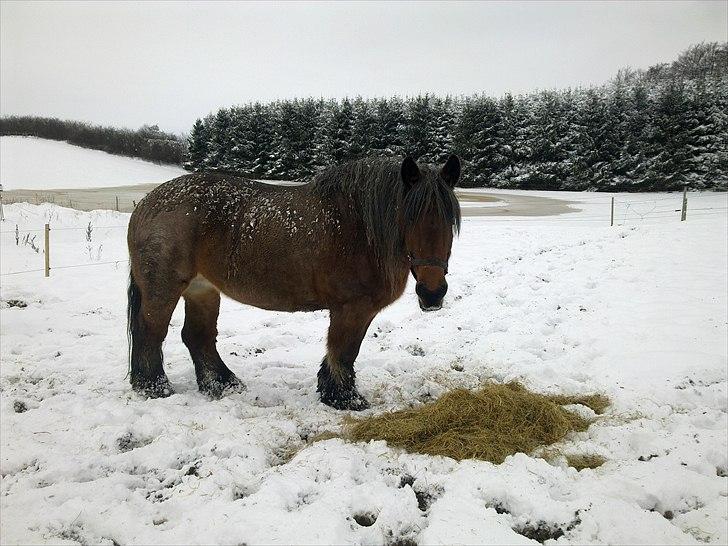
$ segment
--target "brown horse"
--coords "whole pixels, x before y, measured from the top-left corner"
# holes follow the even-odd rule
[[[181,335],[194,363],[199,390],[217,398],[227,389],[243,386],[222,360],[216,348],[217,323],[221,292],[240,302],[268,310],[287,311],[331,310],[327,349],[318,376],[318,391],[323,402],[337,409],[359,410],[369,407],[367,401],[356,391],[354,364],[368,326],[380,310],[402,296],[410,270],[416,280],[420,307],[426,311],[439,309],[448,287],[445,278],[454,233],[460,229],[460,208],[453,191],[460,174],[460,160],[452,155],[441,169],[418,165],[409,157],[400,162],[387,159],[364,159],[326,170],[305,185],[290,187],[263,184],[224,172],[203,172],[186,175],[160,185],[143,199],[130,217],[128,240],[131,267],[128,300],[130,351],[130,380],[134,389],[150,397],[167,396],[173,392],[163,368],[162,346],[172,314],[180,297],[185,298],[185,320]]]

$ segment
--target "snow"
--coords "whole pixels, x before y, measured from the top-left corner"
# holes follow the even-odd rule
[[[319,404],[314,388],[328,323],[327,313],[272,313],[223,300],[219,324],[219,351],[248,389],[213,402],[198,393],[192,364],[180,337],[184,310],[176,309],[165,346],[165,367],[178,393],[166,399],[145,400],[131,392],[126,375],[125,291],[128,272],[124,239],[128,215],[109,211],[80,212],[51,205],[9,204],[0,237],[1,263],[0,474],[1,544],[119,543],[392,544],[409,539],[418,544],[528,544],[527,529],[541,528],[564,532],[553,544],[720,544],[728,542],[728,293],[727,195],[692,194],[686,223],[678,214],[618,218],[621,225],[609,227],[609,197],[602,194],[565,195],[575,203],[575,213],[548,217],[467,217],[453,248],[445,307],[438,313],[420,313],[411,282],[404,296],[374,319],[357,361],[358,385],[376,413],[426,401],[453,387],[474,387],[487,380],[519,380],[538,392],[606,393],[614,402],[605,416],[558,447],[564,453],[602,454],[608,461],[600,468],[578,472],[560,462],[517,453],[500,465],[403,453],[378,442],[352,444],[336,439],[310,442],[319,433],[338,430],[344,413]],[[6,273],[42,268],[43,257],[22,240],[51,221],[51,267],[89,264],[81,267],[12,275]],[[652,194],[646,196],[670,211],[680,195]],[[645,196],[617,195],[617,201],[644,205]],[[359,525],[353,517],[366,514],[377,518],[371,526]],[[23,300],[28,307],[9,306],[8,300]],[[22,242],[15,246],[16,223]]]
[[[187,173],[182,168],[171,165],[164,165],[138,159],[110,154],[102,151],[89,149],[62,142],[31,137],[11,136],[1,136],[0,141],[0,182],[5,190],[16,189],[54,189],[108,187],[162,182]]]

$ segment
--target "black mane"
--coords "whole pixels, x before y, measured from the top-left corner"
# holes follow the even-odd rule
[[[437,168],[430,165],[418,165],[422,175],[421,179],[406,192],[400,173],[402,160],[387,158],[366,158],[327,169],[316,176],[309,184],[312,190],[322,196],[331,198],[342,194],[351,200],[365,227],[367,238],[381,264],[390,278],[395,274],[402,256],[404,240],[404,232],[400,220],[401,213],[407,225],[415,223],[432,209],[457,233],[460,228],[461,215],[458,201],[452,189],[441,177]]]

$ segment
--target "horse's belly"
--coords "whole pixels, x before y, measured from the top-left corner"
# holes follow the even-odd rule
[[[225,295],[241,303],[268,310],[292,312],[301,311],[312,311],[326,308],[311,286],[300,279],[291,278],[292,276],[284,277],[273,275],[259,275],[251,273],[237,278],[223,279],[211,279],[214,285]]]
[[[268,292],[264,293],[247,292],[243,292],[239,290],[230,291],[222,290],[224,294],[241,303],[267,310],[289,312],[324,310],[325,306],[319,302],[311,300],[299,300]]]

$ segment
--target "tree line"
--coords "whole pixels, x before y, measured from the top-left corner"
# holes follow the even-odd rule
[[[673,62],[655,65],[645,70],[622,69],[605,85],[574,89],[540,91],[522,95],[443,97],[427,94],[410,97],[330,100],[305,98],[223,108],[195,122],[188,139],[187,169],[233,169],[256,179],[304,179],[326,166],[370,155],[396,156],[411,155],[423,162],[442,163],[450,153],[458,153],[465,164],[462,185],[528,189],[637,191],[676,190],[687,184],[696,189],[726,189],[728,165],[728,43],[705,43],[691,46]]]
[[[185,140],[173,134],[161,131],[157,125],[144,125],[139,130],[121,129],[95,125],[83,122],[36,116],[9,116],[0,118],[0,136],[12,135],[33,136],[48,139],[65,141],[72,144],[116,154],[134,157],[163,163],[182,164],[184,160],[187,146]]]

